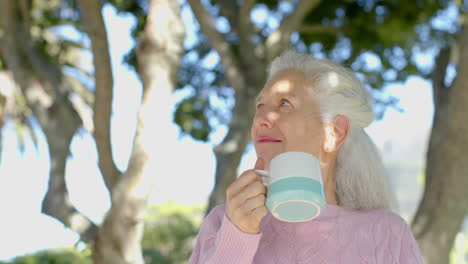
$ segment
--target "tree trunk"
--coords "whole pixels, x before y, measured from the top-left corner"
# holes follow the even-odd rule
[[[227,188],[237,177],[237,170],[246,147],[250,140],[250,131],[251,123],[254,113],[254,102],[253,97],[246,97],[241,100],[236,101],[232,114],[232,118],[229,125],[229,130],[227,135],[219,145],[214,148],[215,155],[217,163],[216,170],[215,186],[210,196],[208,207],[206,213],[210,212],[212,208],[225,202],[225,192]]]
[[[433,84],[435,110],[426,163],[426,183],[423,197],[416,214],[412,225],[413,231],[421,249],[425,262],[429,264],[449,263],[449,254],[454,242],[455,236],[459,231],[468,209],[468,197],[465,192],[468,185],[468,164],[465,157],[468,152],[468,122],[466,122],[466,116],[468,112],[468,28],[465,24],[460,31],[460,56],[457,71],[457,75],[451,87],[445,87],[443,83],[449,56],[447,50],[442,50],[436,62],[437,67],[434,73]]]
[[[48,63],[36,50],[35,45],[30,37],[28,25],[23,21],[27,19],[29,9],[20,9],[16,1],[1,1],[2,28],[4,33],[1,39],[1,47],[2,57],[13,74],[13,78],[20,88],[28,106],[33,112],[46,136],[49,149],[51,167],[48,189],[42,204],[42,212],[60,221],[66,226],[77,232],[83,241],[89,242],[93,240],[96,234],[97,228],[87,217],[77,211],[75,207],[71,204],[65,182],[65,169],[71,140],[74,134],[81,124],[81,120],[73,108],[71,103],[63,90],[63,86],[61,73],[56,66]]]
[[[294,11],[283,19],[278,27],[267,39],[265,44],[252,42],[254,28],[249,17],[256,1],[246,1],[241,5],[237,6],[231,1],[219,1],[220,12],[226,16],[232,28],[232,32],[239,37],[239,54],[234,54],[228,44],[227,36],[217,31],[214,22],[200,0],[188,0],[204,34],[208,37],[210,43],[220,56],[227,81],[235,91],[235,103],[227,135],[222,142],[214,148],[216,163],[215,186],[210,196],[206,214],[215,206],[225,202],[225,192],[228,186],[236,179],[237,171],[241,158],[250,139],[250,128],[254,113],[254,107],[255,97],[262,88],[266,79],[266,67],[269,62],[287,47],[292,33],[298,28],[306,14],[321,2],[317,0],[303,0],[297,1]]]
[[[63,102],[51,106],[48,110],[49,120],[40,122],[47,139],[49,151],[51,168],[47,192],[42,204],[42,212],[57,219],[65,225],[80,234],[80,240],[87,242],[92,242],[97,234],[97,226],[87,218],[76,210],[71,203],[65,179],[65,170],[70,148],[71,140],[81,124],[78,114],[74,110],[69,102]]]
[[[137,47],[138,70],[143,84],[143,96],[138,115],[137,127],[130,159],[127,171],[116,181],[116,185],[112,189],[112,205],[99,231],[94,248],[94,260],[96,264],[140,264],[144,263],[141,246],[141,241],[143,233],[144,216],[146,212],[147,200],[152,188],[155,177],[154,163],[152,159],[157,151],[156,147],[161,118],[170,119],[170,97],[175,87],[178,68],[183,50],[184,30],[180,15],[180,6],[178,1],[164,0],[151,0],[143,38]]]
[[[94,137],[99,159],[98,163],[107,189],[111,192],[119,178],[120,174],[115,164],[112,156],[110,132],[110,120],[112,109],[113,83],[113,76],[110,61],[109,48],[106,30],[101,12],[102,8],[100,1],[95,1],[79,0],[78,2],[82,11],[83,21],[88,35],[92,43],[91,48],[93,56],[95,87],[95,101],[93,109]]]

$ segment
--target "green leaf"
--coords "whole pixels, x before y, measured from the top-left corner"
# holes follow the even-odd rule
[[[208,100],[193,96],[188,98],[187,98],[178,104],[177,108],[174,114],[174,122],[179,125],[183,133],[189,134],[195,139],[205,141],[209,140],[208,139],[209,134],[212,129],[204,110],[208,108]]]

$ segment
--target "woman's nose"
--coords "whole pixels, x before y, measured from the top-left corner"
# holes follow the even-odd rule
[[[255,116],[255,124],[257,127],[270,128],[272,127],[278,118],[278,114],[277,112],[272,110],[273,109],[267,109],[265,106],[264,108],[257,112]]]

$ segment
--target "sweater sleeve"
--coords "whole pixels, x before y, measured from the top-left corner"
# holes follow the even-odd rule
[[[399,263],[402,264],[410,264],[414,263],[418,264],[422,264],[423,262],[418,245],[408,225],[404,224],[404,228],[405,226],[401,240],[400,256]]]
[[[191,264],[208,264],[215,263],[217,264],[252,263],[262,234],[248,234],[241,231],[229,220],[225,214],[225,206],[218,206],[211,211],[202,224],[193,250],[189,262]]]

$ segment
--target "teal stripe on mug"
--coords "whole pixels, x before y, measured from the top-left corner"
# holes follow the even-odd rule
[[[281,220],[291,222],[298,222],[310,220],[319,215],[319,208],[324,208],[326,203],[321,183],[317,180],[303,177],[289,177],[275,182],[268,187],[266,206],[275,217]]]

